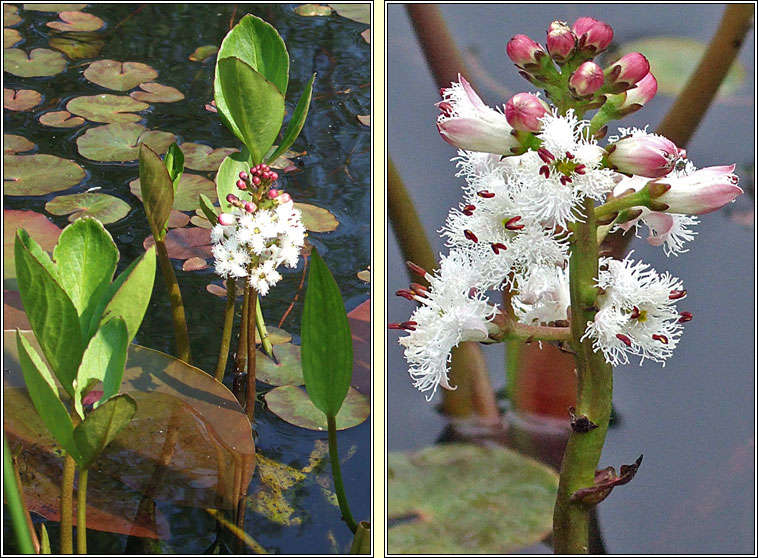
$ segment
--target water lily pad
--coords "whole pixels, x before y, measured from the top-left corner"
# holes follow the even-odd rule
[[[10,48],[16,45],[22,41],[22,36],[16,29],[3,28],[3,41],[4,43],[3,48]]]
[[[60,51],[67,55],[72,60],[76,60],[97,57],[105,44],[105,41],[101,39],[99,34],[90,32],[78,32],[55,36],[50,37],[48,43],[50,47]]]
[[[183,271],[196,271],[206,269],[208,268],[208,264],[206,260],[202,258],[196,257],[192,257],[185,261],[182,266]]]
[[[304,4],[296,7],[294,11],[297,14],[301,16],[311,17],[318,16],[328,16],[332,14],[332,9],[328,6],[316,4]]]
[[[158,76],[158,72],[151,67],[145,64],[137,62],[121,62],[107,59],[97,61],[90,64],[88,68],[84,71],[84,77],[93,83],[109,89],[121,91],[126,91],[131,89],[142,83],[152,81]]]
[[[297,386],[287,385],[274,388],[264,396],[269,410],[287,422],[306,429],[327,431],[327,422],[324,413],[315,407],[309,398],[305,390]],[[370,400],[351,387],[336,417],[337,430],[342,430],[356,426],[366,420],[370,414]]]
[[[210,235],[210,231],[206,229],[195,228],[170,229],[166,235],[165,241],[168,254],[170,258],[185,260],[195,257],[207,259],[212,257]],[[151,234],[143,243],[143,246],[146,250],[156,242]]]
[[[185,157],[184,163],[186,168],[202,171],[217,171],[223,159],[232,153],[239,151],[239,149],[223,147],[215,149],[206,145],[189,142],[185,142],[179,146]]]
[[[371,42],[371,30],[370,28],[365,30],[361,33],[361,37],[365,40],[365,42],[370,44]]]
[[[67,110],[92,122],[105,123],[134,122],[141,120],[142,116],[133,113],[148,109],[149,105],[127,96],[102,94],[90,96],[82,96],[71,99],[66,106]]]
[[[16,90],[4,88],[4,108],[15,111],[23,111],[31,109],[41,103],[42,99],[41,93],[33,90]]]
[[[356,117],[358,121],[362,124],[366,126],[370,126],[371,124],[371,116],[369,115],[357,115]]]
[[[186,226],[190,221],[190,217],[183,212],[172,209],[169,215],[169,219],[167,225],[169,229],[174,228],[180,228]]]
[[[272,345],[280,345],[288,343],[292,340],[292,335],[285,330],[275,326],[267,325],[266,327],[268,338]],[[260,345],[260,336],[258,331],[256,329],[256,343]],[[277,349],[275,349],[275,355],[278,357]]]
[[[371,5],[366,3],[362,4],[352,4],[330,3],[329,6],[333,9],[341,16],[360,23],[371,24]]]
[[[139,143],[143,142],[159,154],[165,153],[175,140],[174,134],[157,130],[149,131],[143,126],[135,123],[117,123],[88,129],[85,133],[76,140],[80,154],[89,159],[99,161],[128,161],[137,160],[139,156]]]
[[[198,227],[203,228],[210,229],[213,227],[207,217],[204,216],[200,210],[196,210],[201,212],[192,216],[190,219],[191,224]]]
[[[654,75],[658,83],[658,94],[675,96],[679,94],[698,64],[707,47],[706,43],[683,37],[650,37],[636,40],[621,46],[618,52],[618,57],[631,52],[641,52],[648,60],[650,64],[650,70]],[[745,68],[736,60],[732,65],[718,91],[719,96],[726,96],[733,93],[739,88],[745,77]]]
[[[3,27],[9,27],[15,25],[22,21],[21,17],[18,14],[18,9],[16,6],[9,4],[3,4]]]
[[[3,153],[13,154],[28,151],[34,149],[35,144],[22,136],[10,134],[3,134]]]
[[[14,249],[15,233],[18,228],[24,228],[29,234],[44,250],[51,252],[57,243],[61,230],[44,215],[32,211],[3,209],[3,267],[4,289],[10,289],[14,290],[17,288]]]
[[[358,272],[356,275],[360,280],[369,283],[371,278],[371,274],[369,269]]]
[[[51,155],[41,154],[31,155],[4,155],[4,195],[31,196],[42,195],[57,191],[65,190],[77,184],[85,177],[86,173],[79,165],[72,161]]]
[[[173,209],[181,211],[189,211],[197,209],[198,205],[198,198],[200,194],[204,194],[214,201],[217,199],[215,189],[215,184],[208,179],[198,175],[187,173],[183,173],[177,187],[174,198]],[[130,191],[137,197],[142,200],[141,188],[139,179],[135,179],[129,183]]]
[[[79,11],[63,11],[58,14],[61,21],[46,22],[46,26],[64,32],[79,32],[96,31],[100,29],[104,26],[104,21],[95,15]]]
[[[387,551],[391,554],[508,554],[539,541],[551,531],[553,510],[559,476],[548,467],[513,451],[500,447],[486,447],[470,444],[442,444],[411,453],[390,452],[388,456],[388,518],[389,522]]]
[[[279,363],[276,363],[266,355],[260,351],[257,352],[256,359],[256,379],[264,383],[275,386],[292,385],[303,385],[304,381],[301,364],[300,346],[289,343],[278,345],[273,351]]]
[[[334,230],[338,227],[339,223],[334,215],[326,209],[311,204],[295,202],[294,207],[300,210],[302,214],[302,221],[308,231],[315,232],[329,232]]]
[[[138,85],[142,91],[134,91],[130,93],[131,98],[150,103],[167,102],[174,102],[182,100],[186,97],[176,88],[153,82],[148,82]]]
[[[39,122],[44,125],[52,127],[65,128],[70,128],[79,126],[84,124],[85,120],[79,116],[75,116],[67,111],[63,110],[61,111],[53,111],[42,114],[39,118]]]
[[[24,10],[29,11],[52,12],[75,11],[79,11],[85,8],[88,4],[45,3],[38,3],[33,4],[23,4]]]
[[[189,55],[189,60],[194,61],[202,62],[211,57],[215,55],[218,51],[219,47],[215,45],[206,45],[197,47],[193,53]]]
[[[32,77],[53,76],[63,71],[67,64],[66,59],[58,52],[52,50],[41,48],[34,49],[28,54],[20,49],[13,48],[4,50],[4,70],[18,77]]]
[[[59,196],[48,202],[45,206],[46,211],[54,215],[69,215],[68,219],[70,222],[83,217],[91,217],[97,219],[104,224],[113,223],[125,217],[129,212],[131,208],[128,203],[114,196],[106,194],[86,192],[68,195]]]

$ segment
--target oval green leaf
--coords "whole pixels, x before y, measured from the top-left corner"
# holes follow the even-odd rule
[[[63,110],[64,111],[54,111],[45,113],[39,116],[39,122],[46,126],[62,128],[70,128],[79,126],[84,124],[85,120],[78,116],[73,115],[67,111]]]
[[[300,133],[304,125],[308,112],[312,95],[313,84],[316,77],[316,73],[314,73],[306,85],[285,131],[284,136],[280,144],[271,155],[266,157],[267,163],[272,163],[292,145]]]
[[[69,215],[68,220],[72,222],[83,217],[91,217],[97,219],[104,224],[114,223],[127,216],[131,208],[129,204],[119,198],[105,193],[81,193],[59,196],[48,202],[45,206],[45,210],[54,215]]]
[[[36,145],[22,136],[10,134],[3,134],[3,150],[4,154],[14,154],[27,151],[34,149]]]
[[[239,152],[231,154],[224,159],[221,164],[215,178],[217,199],[220,206],[221,212],[231,212],[234,207],[226,200],[228,193],[236,194],[237,191],[236,182],[239,178],[239,173],[243,171],[247,172],[251,171],[247,159],[246,149],[244,152]]]
[[[224,159],[231,154],[239,151],[239,149],[223,147],[215,149],[209,146],[190,142],[186,142],[179,146],[185,157],[185,167],[201,171],[217,171]]]
[[[42,96],[39,92],[32,90],[16,90],[4,88],[4,108],[15,111],[25,111],[35,107],[40,104],[42,100]]]
[[[199,175],[188,173],[183,173],[179,181],[174,198],[173,209],[180,211],[191,211],[197,209],[199,205],[198,196],[202,193],[216,202],[216,194],[213,182]],[[139,178],[129,183],[130,191],[142,201]]]
[[[19,77],[34,77],[53,76],[63,71],[67,64],[65,58],[58,52],[52,50],[40,48],[34,49],[28,54],[24,50],[12,48],[14,49],[4,49],[4,71]]]
[[[371,23],[371,5],[367,3],[357,4],[351,4],[333,3],[328,5],[333,9],[341,16],[360,23],[369,24]]]
[[[63,11],[58,13],[61,21],[46,22],[46,26],[64,32],[81,32],[96,31],[100,29],[104,26],[104,21],[95,15],[78,11]]]
[[[116,123],[89,129],[76,140],[79,152],[83,156],[94,161],[120,162],[137,160],[139,155],[139,142],[145,143],[157,153],[161,154],[166,152],[168,148],[175,140],[174,134],[155,130],[149,131],[143,126],[133,123]]]
[[[302,221],[307,230],[314,232],[330,232],[334,230],[338,227],[339,223],[334,215],[326,209],[311,204],[295,202],[294,207],[300,210]]]
[[[22,21],[21,17],[18,14],[18,9],[16,6],[9,4],[3,4],[3,26],[7,27],[15,25]]]
[[[91,96],[82,96],[71,99],[66,106],[68,111],[93,122],[102,123],[135,122],[141,120],[142,116],[132,113],[143,111],[149,108],[148,104],[135,100],[128,96],[122,96],[107,94],[102,94]]]
[[[328,16],[332,14],[332,9],[328,6],[316,4],[304,4],[297,6],[294,10],[295,13],[301,16],[307,17],[324,16]]]
[[[84,72],[84,77],[91,82],[106,88],[119,91],[126,91],[131,89],[142,83],[152,81],[158,76],[158,72],[148,65],[137,62],[121,62],[107,59],[92,62]]]
[[[89,469],[105,448],[131,421],[136,413],[137,407],[136,401],[129,394],[120,394],[112,397],[90,413],[74,430],[74,438],[81,455],[81,460],[78,464],[81,469]]]
[[[189,56],[189,61],[203,62],[207,59],[215,55],[219,50],[218,46],[214,45],[205,45],[196,48]]]
[[[538,542],[551,531],[553,510],[559,477],[552,469],[520,454],[501,447],[466,444],[444,444],[409,453],[390,452],[388,456],[388,519],[391,525],[387,532],[387,551],[392,554],[508,554]]]
[[[325,415],[315,407],[304,390],[298,386],[287,385],[274,388],[264,396],[269,409],[283,420],[296,426],[312,430],[327,431],[327,421]],[[342,430],[356,426],[365,421],[370,414],[370,400],[351,387],[336,417],[336,430]]]
[[[174,200],[174,190],[173,183],[166,166],[157,153],[142,143],[139,153],[139,181],[141,198],[149,225],[154,237],[160,240],[164,238],[167,228],[167,223]]]
[[[264,383],[275,386],[292,385],[303,385],[304,381],[301,360],[301,347],[290,343],[286,343],[275,346],[274,350],[274,354],[279,363],[275,362],[262,352],[259,349],[256,354],[256,379]]]
[[[176,88],[153,82],[139,84],[141,91],[134,91],[130,93],[131,97],[137,100],[150,103],[156,103],[161,102],[166,103],[179,101],[185,98],[184,94]]]
[[[5,195],[27,196],[37,196],[67,189],[79,183],[86,175],[85,171],[73,161],[46,154],[34,154],[32,155],[4,155],[4,181],[3,186]]]

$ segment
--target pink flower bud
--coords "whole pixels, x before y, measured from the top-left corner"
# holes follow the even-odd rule
[[[668,174],[674,167],[679,157],[679,151],[676,145],[665,137],[653,134],[644,134],[644,133],[623,138],[608,147],[608,161],[620,172],[652,178],[659,178]]]
[[[267,195],[269,198],[270,199],[274,199],[279,196],[279,191],[275,189],[270,189]]]
[[[627,91],[626,92],[626,99],[622,106],[624,108],[634,105],[638,105],[637,108],[641,108],[654,97],[657,91],[657,81],[652,73],[648,72],[642,79],[638,81],[635,87]]]
[[[577,38],[577,50],[586,55],[594,55],[599,53],[606,49],[613,39],[613,31],[611,27],[604,22],[588,17],[582,17],[575,22],[572,28]]]
[[[251,213],[255,212],[257,208],[256,205],[251,202],[245,202],[243,206],[246,212]]]
[[[739,195],[743,193],[742,189],[738,186],[739,178],[733,174],[735,165],[711,167],[698,170],[686,176],[674,177],[668,176],[657,181],[671,186],[667,191],[655,200],[668,205],[666,213],[699,214],[705,214],[716,210],[731,202]]]
[[[522,34],[518,34],[512,38],[507,44],[506,49],[508,57],[518,66],[522,68],[526,68],[533,65],[539,65],[542,58],[546,54],[542,46],[537,43],[527,36]]]
[[[647,59],[641,54],[637,52],[632,52],[623,56],[616,62],[609,67],[605,72],[606,81],[610,84],[619,84],[624,88],[619,91],[630,87],[638,82],[648,74],[650,69],[650,65]]]
[[[604,77],[602,69],[595,63],[591,61],[586,61],[578,67],[576,71],[571,76],[569,80],[569,87],[574,94],[580,97],[592,95],[596,91],[603,85]]]
[[[261,178],[257,175],[256,175],[252,177],[251,181],[254,186],[259,186],[261,183]]]
[[[280,194],[278,198],[277,197],[277,202],[281,204],[287,203],[293,200],[291,197],[287,192]]]
[[[233,194],[229,193],[226,197],[227,202],[231,204],[235,204],[234,203],[239,201],[239,198]]]
[[[518,93],[511,98],[505,105],[505,115],[508,122],[514,129],[523,131],[536,132],[541,129],[541,122],[538,120],[549,113],[549,106],[535,95],[528,93]]]
[[[278,173],[274,172],[276,171],[271,171],[270,173],[270,177],[271,181],[276,181],[278,178]]]
[[[576,37],[569,27],[563,22],[553,21],[548,30],[546,43],[547,49],[552,59],[560,64],[565,61],[573,55],[576,44]]]
[[[233,225],[236,221],[234,216],[232,214],[226,213],[221,213],[218,217],[218,221],[220,225],[226,226]]]
[[[241,171],[239,174],[239,178],[244,181],[247,181],[248,177],[248,175],[245,171]]]
[[[245,182],[241,179],[236,182],[236,186],[241,190],[246,190],[247,186]]]

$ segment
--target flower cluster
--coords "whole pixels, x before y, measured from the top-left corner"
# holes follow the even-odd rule
[[[416,387],[433,395],[438,385],[453,390],[447,375],[451,349],[464,340],[487,341],[498,335],[503,314],[527,326],[565,327],[572,316],[568,269],[575,227],[591,218],[598,223],[598,242],[615,229],[631,230],[643,224],[650,230],[649,243],[663,247],[667,255],[685,252],[684,244],[694,238],[698,215],[719,209],[741,193],[733,165],[697,169],[687,158],[686,152],[664,137],[643,130],[622,128],[602,146],[609,122],[638,110],[653,97],[658,86],[642,53],[630,53],[603,68],[591,59],[609,46],[614,32],[606,23],[582,17],[571,26],[555,21],[548,30],[546,48],[524,35],[517,35],[507,44],[507,53],[523,77],[543,90],[547,98],[529,92],[516,93],[500,110],[487,106],[463,77],[443,91],[437,126],[444,140],[457,148],[457,176],[465,179],[463,202],[451,210],[441,232],[450,251],[434,275],[421,271],[430,287],[415,284],[397,294],[420,304],[409,321],[389,326],[410,332],[400,339]],[[680,281],[627,258],[622,261],[602,257],[595,286],[598,290],[595,318],[587,323],[584,336],[613,365],[626,364],[630,355],[665,363],[678,342],[683,324],[693,318],[689,312],[678,312],[674,304],[686,294]],[[501,311],[487,301],[487,290],[510,289],[509,307]],[[596,111],[591,119],[584,118],[589,111]]]
[[[233,206],[233,212],[219,214],[218,223],[211,231],[216,272],[221,276],[229,279],[246,278],[250,286],[263,296],[282,278],[276,269],[283,264],[291,268],[296,266],[305,237],[305,228],[302,223],[300,214],[289,195],[272,187],[278,176],[265,165],[257,165],[251,169],[251,173],[241,172],[236,186],[243,192],[250,194],[252,200],[244,201],[232,194],[227,195],[227,201]]]

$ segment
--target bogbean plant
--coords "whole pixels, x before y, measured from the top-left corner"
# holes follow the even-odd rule
[[[609,123],[641,109],[656,93],[657,83],[643,54],[630,53],[603,68],[593,59],[607,48],[614,34],[609,24],[584,16],[571,25],[556,21],[549,26],[545,48],[525,35],[516,35],[507,43],[507,53],[525,79],[545,94],[516,93],[500,111],[486,106],[463,76],[443,92],[437,126],[444,140],[458,148],[457,175],[465,180],[463,201],[450,212],[442,232],[450,251],[432,274],[412,264],[410,268],[428,281],[428,288],[415,283],[397,294],[419,304],[409,320],[389,326],[409,332],[401,340],[414,385],[431,398],[438,387],[456,389],[448,380],[449,351],[463,341],[494,343],[510,340],[558,342],[575,355],[578,389],[570,436],[563,460],[554,517],[554,546],[556,553],[588,552],[588,512],[616,486],[630,481],[640,463],[622,467],[619,475],[611,468],[596,472],[610,417],[613,366],[628,364],[631,355],[666,364],[692,314],[676,307],[687,296],[682,282],[667,272],[659,273],[630,254],[620,260],[600,254],[600,245],[611,231],[635,231],[643,225],[649,230],[648,243],[661,247],[667,255],[683,253],[700,215],[719,209],[742,193],[732,165],[697,169],[682,149],[666,138],[635,128],[621,128],[602,145]],[[492,302],[487,293],[492,290],[506,292],[502,307]]]

